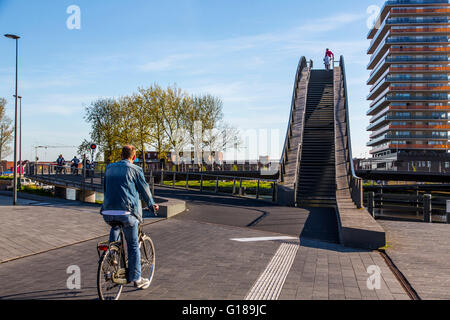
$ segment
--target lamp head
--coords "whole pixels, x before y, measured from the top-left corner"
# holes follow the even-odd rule
[[[15,35],[11,34],[5,34],[5,37],[16,40],[21,38],[20,37],[20,36]]]

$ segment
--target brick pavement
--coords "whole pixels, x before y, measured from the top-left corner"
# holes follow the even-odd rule
[[[7,197],[0,197],[0,263],[12,259],[42,252],[105,235],[109,233],[109,228],[104,222],[102,218],[99,214],[99,206],[85,205],[77,202],[60,201],[49,198],[48,201],[37,201],[18,199],[18,206],[14,207],[10,205],[11,199]]]
[[[379,222],[386,231],[389,247],[386,251],[395,264],[404,275],[421,298],[427,300],[435,300],[437,299],[450,300],[450,226],[445,224],[430,224],[419,222],[409,222],[387,221],[379,220]]]
[[[157,223],[145,228],[155,241],[157,261],[156,272],[153,284],[148,291],[136,291],[131,287],[126,287],[122,299],[201,300],[242,300],[262,273],[281,244],[275,241],[240,243],[229,239],[247,237],[274,236],[278,234],[188,220],[174,219]],[[381,258],[377,254],[354,252],[348,252],[337,246],[325,244],[315,241],[304,241],[298,252],[292,268],[281,293],[281,299],[317,299],[321,298],[338,299],[382,299],[407,298],[400,290]],[[91,241],[50,252],[6,263],[0,265],[0,299],[96,299],[96,275],[98,258],[95,249],[97,241]],[[373,263],[380,264],[383,271],[383,283],[382,290],[371,294],[362,289],[368,276],[363,267]],[[66,289],[66,268],[71,265],[79,265],[82,271],[82,289],[73,291]]]

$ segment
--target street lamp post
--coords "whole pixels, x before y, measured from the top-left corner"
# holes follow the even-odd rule
[[[19,176],[22,177],[23,168],[22,159],[22,96],[18,96],[19,102],[20,100],[19,107],[19,150]],[[19,181],[19,189],[21,185],[21,184]]]
[[[5,37],[12,39],[16,41],[16,67],[15,90],[15,127],[14,132],[15,130],[14,141],[14,170],[13,191],[13,206],[17,205],[17,131],[18,109],[18,66],[19,46],[18,41],[20,38],[19,36],[11,34],[6,34]]]

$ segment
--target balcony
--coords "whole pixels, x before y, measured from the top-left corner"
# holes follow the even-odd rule
[[[432,66],[434,67],[429,66],[417,67],[410,66],[406,67],[392,66],[390,68],[390,72],[421,72],[419,73],[426,72],[437,72],[435,71],[442,72],[450,72],[450,67],[448,66]]]
[[[419,140],[417,139],[426,140],[433,140],[437,141],[444,140],[448,140],[448,135],[447,137],[427,135],[401,135],[387,134],[380,137],[374,139],[370,141],[366,144],[368,147],[374,146],[385,140]]]
[[[392,28],[391,31],[392,34],[418,34],[416,33],[425,34],[433,34],[448,33],[450,32],[450,28],[440,27],[413,27],[409,28]]]
[[[443,37],[429,36],[431,37],[425,36],[415,37],[411,36],[411,37],[407,36],[401,37],[403,36],[398,36],[394,37],[390,37],[386,39],[386,43],[388,44],[392,44],[394,43],[398,44],[407,43],[448,43],[448,38],[447,36]]]
[[[419,63],[436,62],[440,62],[449,63],[450,61],[448,56],[399,56],[395,57],[387,57],[386,60],[387,63]]]
[[[418,53],[437,52],[450,52],[450,47],[446,46],[404,46],[400,47],[396,46],[392,46],[389,51],[393,53],[414,52]]]
[[[417,116],[419,115],[401,116],[390,115],[383,117],[374,122],[367,127],[367,131],[371,131],[378,128],[379,127],[385,123],[391,121],[401,120],[402,121],[439,121],[448,122],[449,118],[441,118],[436,116],[430,115],[425,115]]]
[[[388,144],[382,146],[378,148],[372,149],[369,154],[372,154],[391,149],[394,150],[407,150],[412,149],[433,150],[449,150],[450,148],[450,144],[435,145],[415,144]]]
[[[390,75],[386,77],[386,81],[391,82],[418,82],[439,81],[448,82],[450,81],[450,77],[446,74],[438,75],[426,76],[418,77],[411,75],[400,75],[396,74],[398,75]]]
[[[422,125],[412,124],[410,125],[389,125],[389,129],[404,130],[408,129],[409,130],[414,129],[419,130],[423,129],[424,130],[450,130],[450,125]]]
[[[408,106],[392,106],[392,105],[380,112],[379,113],[380,114],[386,113],[390,111],[394,111],[398,110],[402,111],[404,110],[425,111],[441,111],[450,112],[450,105],[438,106],[428,106],[424,105],[416,106],[412,105]],[[371,109],[365,113],[369,116],[374,115],[378,115],[378,112],[377,113],[373,112],[376,110],[372,109]]]
[[[448,144],[435,145],[423,144],[390,144],[389,147],[391,149],[425,149],[429,150],[436,149],[443,149],[445,150],[450,149],[450,143],[446,143]]]
[[[442,24],[446,24],[450,21],[448,17],[444,16],[442,17],[406,17],[390,18],[386,20],[386,24],[391,25],[423,25]]]
[[[450,86],[441,84],[441,85],[436,84],[422,85],[410,85],[394,84],[389,87],[389,91],[391,92],[406,91],[427,92],[428,91],[450,91]],[[443,97],[448,100],[448,95],[447,97]]]
[[[450,8],[446,7],[437,7],[433,8],[395,8],[391,9],[390,13],[395,15],[399,14],[400,15],[407,15],[428,14],[441,14],[446,15],[450,14]]]
[[[392,54],[399,53],[450,53],[450,46],[441,46],[437,45],[435,46],[431,45],[427,46],[415,45],[412,46],[392,46],[382,55],[378,54],[382,51],[380,50],[373,54],[367,67],[370,70],[375,68],[379,63],[379,61],[384,59],[388,56]]]
[[[447,101],[448,99],[448,95],[444,96],[394,96],[386,97],[386,101]]]

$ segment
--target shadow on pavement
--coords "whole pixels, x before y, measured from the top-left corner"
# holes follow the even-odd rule
[[[97,294],[87,294],[83,292],[86,290],[95,290],[96,293],[97,287],[89,287],[84,289],[84,291],[71,291],[67,289],[47,290],[36,291],[19,293],[11,295],[0,296],[0,300],[63,300],[68,299],[72,300],[74,299],[93,300],[98,299]]]

